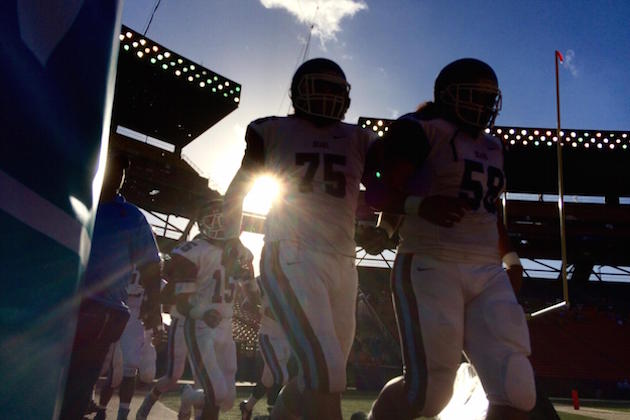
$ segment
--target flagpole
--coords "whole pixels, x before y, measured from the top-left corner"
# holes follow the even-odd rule
[[[559,61],[563,60],[561,53],[556,50],[554,55],[555,57],[556,96],[557,120],[557,134],[556,132],[557,141],[556,145],[557,153],[558,183],[558,201],[560,228],[561,256],[562,260],[561,271],[563,292],[563,296],[566,306],[569,306],[568,285],[566,268],[567,268],[566,232],[565,221],[564,194],[563,169],[562,148],[561,126],[560,111],[559,76]]]

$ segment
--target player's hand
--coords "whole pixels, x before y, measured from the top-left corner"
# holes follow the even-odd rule
[[[162,289],[160,293],[160,302],[164,305],[174,304],[175,302],[175,282],[173,281],[169,281]]]
[[[387,234],[386,230],[379,227],[373,226],[364,226],[360,229],[362,230],[361,235],[363,238],[362,245],[364,249],[368,254],[375,255],[379,254],[390,246],[391,241]]]
[[[260,296],[257,293],[256,296],[250,296],[244,299],[242,303],[239,306],[239,308],[243,314],[254,319],[260,319],[262,304]]]
[[[221,259],[221,263],[224,267],[226,272],[226,277],[238,277],[242,267],[242,261],[247,255],[247,248],[242,243],[239,238],[227,239],[224,245]]]
[[[152,343],[155,348],[157,348],[161,347],[168,342],[168,335],[163,325],[161,325],[153,328],[152,333]]]
[[[443,227],[451,227],[456,223],[458,223],[470,208],[468,201],[462,198],[448,197],[439,195],[424,197],[419,209],[419,215],[430,222]]]
[[[215,328],[218,326],[222,319],[222,317],[219,311],[215,309],[208,309],[203,315],[203,321],[205,322],[207,326],[211,328]]]
[[[522,286],[523,276],[523,267],[520,265],[512,265],[506,269],[510,282],[514,291],[515,295],[519,295],[518,294]]]
[[[143,325],[145,329],[151,329],[162,325],[162,320],[160,306],[158,303],[157,308],[153,308],[147,311],[141,316],[141,320]]]

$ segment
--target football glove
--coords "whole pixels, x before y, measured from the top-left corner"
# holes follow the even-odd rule
[[[153,328],[153,332],[151,340],[154,347],[157,348],[161,347],[167,343],[168,341],[168,334],[164,327],[164,325],[160,325]]]
[[[363,238],[362,245],[364,249],[368,254],[375,255],[379,254],[390,246],[391,241],[387,234],[385,230],[381,228],[373,226],[363,226],[361,233]]]
[[[221,263],[225,269],[226,277],[240,278],[243,276],[244,262],[247,258],[249,253],[248,249],[243,245],[239,238],[233,238],[225,241],[222,254]]]
[[[155,296],[151,299],[145,290],[141,304],[139,317],[144,326],[145,329],[150,329],[154,327],[162,324],[161,311],[161,306],[159,300],[157,296]]]

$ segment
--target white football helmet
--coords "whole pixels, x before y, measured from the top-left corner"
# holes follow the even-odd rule
[[[222,212],[223,212],[223,199],[213,199],[204,205],[201,210],[198,220],[199,229],[201,233],[210,239],[219,240],[224,240],[225,237]]]

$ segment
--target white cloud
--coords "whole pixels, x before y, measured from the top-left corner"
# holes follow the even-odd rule
[[[266,8],[278,8],[285,9],[297,18],[299,22],[304,23],[308,25],[313,24],[313,36],[318,37],[323,45],[327,41],[336,40],[336,34],[341,30],[340,23],[345,16],[351,17],[356,13],[367,8],[367,4],[362,0],[260,0],[262,5]]]
[[[578,70],[574,62],[575,56],[575,51],[571,49],[568,49],[564,55],[563,67],[569,70],[569,71],[573,77],[577,77],[578,75]]]
[[[390,112],[390,119],[397,119],[400,115],[400,111],[396,109],[391,109]]]

